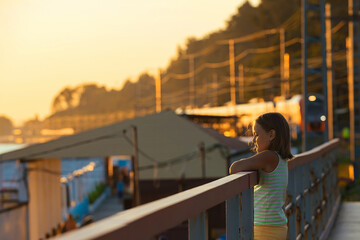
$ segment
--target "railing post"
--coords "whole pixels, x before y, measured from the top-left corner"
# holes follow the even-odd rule
[[[252,188],[247,190],[246,190],[239,194],[231,198],[226,201],[226,232],[227,240],[249,239],[253,239],[254,235],[253,234],[254,212],[254,189]]]
[[[314,222],[315,224],[316,222],[316,229],[314,233],[315,235],[314,234],[315,239],[318,239],[323,229],[323,225],[322,210],[321,205],[322,207],[322,198],[321,175],[322,169],[321,162],[321,158],[314,160],[313,163],[314,180],[316,194],[314,194],[314,202],[313,200],[314,207],[314,211],[313,213],[315,217]]]
[[[311,198],[311,194],[312,190],[310,189],[311,185],[310,172],[310,163],[306,163],[308,164],[305,164],[304,175],[304,180],[305,178],[304,185],[304,194],[305,212],[305,216],[304,214],[305,220],[305,224],[304,229],[305,235],[305,239],[310,239],[310,236],[312,236],[312,217]]]
[[[305,237],[304,236],[304,176],[303,169],[304,169],[303,165],[299,166],[298,166],[295,172],[295,176],[296,182],[295,181],[296,189],[296,198],[295,196],[296,204],[296,211],[297,231],[297,240],[300,234],[301,238]]]
[[[288,205],[291,208],[287,210],[289,211],[288,219],[288,235],[289,239],[294,240],[296,239],[296,212],[295,214],[296,208],[296,201],[295,176],[296,168],[289,171],[288,180],[288,195],[290,199],[290,201]]]
[[[331,168],[331,154],[327,153],[323,159],[322,157],[322,163],[323,167],[322,167],[324,175],[323,180],[322,186],[323,190],[323,195],[324,207],[323,216],[325,220],[325,224],[324,225],[325,227],[331,214],[332,202],[331,204],[330,195],[330,189],[329,176]]]
[[[240,239],[240,231],[241,227],[240,222],[241,222],[240,218],[241,214],[241,202],[240,197],[241,199],[241,193],[240,193],[231,198],[226,201],[226,236],[227,240],[236,240]]]
[[[254,237],[254,233],[253,229],[254,223],[254,188],[253,188],[246,190],[241,193],[241,199],[240,212],[241,210],[240,219],[240,239],[253,239]]]
[[[188,238],[190,240],[207,240],[208,238],[208,220],[206,210],[205,212],[201,212],[201,213],[194,217],[189,219],[188,222],[189,227]]]
[[[339,194],[339,190],[338,186],[337,177],[336,158],[336,152],[332,152],[331,167],[330,177],[331,185],[331,194],[330,194],[333,204],[334,205],[337,200]]]

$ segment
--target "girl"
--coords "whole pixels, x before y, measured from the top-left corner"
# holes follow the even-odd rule
[[[283,208],[285,201],[288,179],[288,171],[287,160],[293,158],[290,148],[290,136],[289,125],[283,116],[279,113],[267,113],[260,116],[254,121],[253,128],[253,137],[254,149],[257,153],[254,156],[234,162],[229,169],[230,174],[242,171],[251,170],[258,170],[260,178],[259,183],[254,189],[254,240],[260,239],[263,240],[269,239],[274,240],[278,239],[285,240],[287,236],[287,219]]]

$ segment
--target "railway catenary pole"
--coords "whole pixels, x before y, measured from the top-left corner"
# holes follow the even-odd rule
[[[326,5],[325,3],[325,13],[326,21],[325,19],[326,35],[326,57],[327,79],[327,96],[328,112],[327,116],[328,128],[328,137],[331,141],[334,137],[334,132],[333,127],[334,129],[333,120],[333,77],[332,56],[332,43],[331,22],[331,6],[328,2]]]
[[[327,102],[328,98],[328,92],[327,69],[327,63],[326,59],[327,55],[326,42],[326,36],[325,15],[325,0],[320,0],[320,12],[321,32],[321,45],[322,63],[322,67],[321,71],[322,75],[323,90],[324,102],[323,100],[324,106],[323,106],[325,118],[324,123],[325,123],[324,138],[324,142],[325,142],[329,141],[328,126],[328,106]]]
[[[232,106],[235,106],[236,104],[236,100],[235,81],[235,52],[234,41],[235,40],[231,39],[229,41],[229,57],[230,75],[230,97]]]
[[[190,74],[189,85],[189,103],[192,109],[193,108],[195,107],[195,57],[192,53],[190,56],[189,54],[189,70]]]
[[[162,103],[161,86],[161,70],[159,67],[158,71],[158,75],[156,79],[155,78],[156,95],[156,113],[158,113],[162,111],[161,108]]]
[[[213,73],[213,90],[212,88],[213,93],[214,105],[217,106],[218,106],[218,84],[219,86],[218,81],[218,77],[217,73]]]
[[[285,99],[288,99],[290,95],[290,57],[289,53],[285,53],[284,56],[284,72],[285,90]]]
[[[360,42],[360,21],[359,23],[360,2],[357,0],[348,0],[348,14],[351,20],[349,21],[348,26],[347,51],[348,78],[349,94],[349,103],[350,137],[350,158],[353,164],[354,168],[354,175],[355,179],[360,179],[360,145],[356,144],[360,139],[360,128],[359,124],[360,122],[359,105],[357,104],[360,100],[358,94],[355,93],[355,89],[359,89],[360,85]]]
[[[301,8],[302,14],[301,22],[302,30],[301,28],[302,40],[302,64],[303,68],[302,75],[302,88],[303,92],[302,113],[301,111],[303,121],[302,122],[302,150],[304,153],[307,149],[307,128],[306,130],[307,122],[307,90],[307,72],[308,72],[306,64],[307,62],[307,43],[306,45],[307,39],[307,7],[306,0],[302,0],[301,4],[302,4]]]
[[[239,70],[239,99],[240,103],[244,103],[245,101],[245,91],[244,87],[245,89],[244,78],[244,68],[243,64],[239,64],[238,68]]]
[[[307,125],[308,119],[308,88],[307,79],[308,75],[314,75],[321,74],[322,80],[323,89],[322,90],[324,98],[327,99],[327,81],[326,58],[326,50],[325,27],[325,0],[321,0],[316,4],[312,3],[308,3],[308,0],[302,0],[301,2],[302,6],[301,10],[302,10],[302,52],[303,80],[302,78],[303,96],[302,123],[302,150],[306,152],[309,148],[308,139]],[[321,68],[312,68],[308,66],[308,57],[307,52],[309,43],[321,43],[321,51],[322,63]],[[321,31],[320,36],[312,36],[308,35],[308,11],[316,12],[320,13],[320,23]],[[326,119],[323,119],[325,124],[324,141],[328,141],[328,131],[327,108],[327,101],[323,101],[323,108]]]
[[[286,89],[285,84],[284,69],[285,69],[284,66],[285,60],[284,62],[285,50],[285,32],[284,28],[280,28],[279,30],[280,40],[280,71],[281,89],[281,96],[286,97]]]

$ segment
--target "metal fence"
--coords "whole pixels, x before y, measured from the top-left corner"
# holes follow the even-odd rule
[[[289,228],[288,239],[327,239],[331,227],[334,221],[340,202],[340,195],[337,180],[336,155],[336,149],[340,141],[336,139],[331,141],[302,154],[297,155],[295,159],[289,162],[289,171],[288,194],[286,208],[285,207],[288,218]]]

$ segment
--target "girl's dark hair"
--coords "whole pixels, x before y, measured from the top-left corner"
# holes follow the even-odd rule
[[[290,159],[294,157],[291,153],[291,148],[290,129],[288,123],[284,117],[280,113],[276,112],[270,112],[259,116],[255,121],[258,124],[267,132],[271,130],[275,130],[275,138],[270,142],[269,150],[272,150],[278,152],[280,156],[284,159]]]

